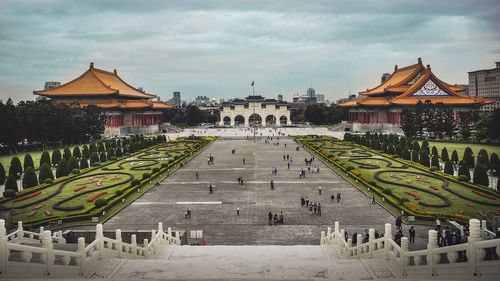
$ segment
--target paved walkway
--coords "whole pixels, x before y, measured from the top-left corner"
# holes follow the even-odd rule
[[[174,173],[157,187],[155,187],[104,224],[105,229],[119,228],[128,230],[143,229],[153,229],[159,221],[175,229],[182,230],[202,230],[209,245],[298,245],[319,244],[320,232],[333,225],[336,220],[351,234],[355,231],[361,232],[372,226],[383,232],[383,225],[387,222],[394,222],[394,218],[380,206],[371,204],[369,199],[318,160],[312,163],[320,168],[320,174],[308,172],[306,178],[299,180],[298,171],[305,166],[303,158],[312,156],[302,149],[296,151],[296,145],[291,138],[282,138],[279,145],[265,144],[264,140],[256,141],[242,139],[219,139],[186,165]],[[311,201],[321,203],[323,216],[310,215],[306,208],[300,206],[300,196],[308,196]],[[285,225],[268,226],[268,212],[277,213],[282,212],[285,216]],[[341,193],[342,199],[340,203],[330,201],[330,194]],[[283,157],[287,153],[293,160],[289,171]],[[212,166],[207,164],[207,157],[210,153],[215,156],[215,162]],[[192,210],[192,218],[184,218],[184,212],[187,207]],[[215,184],[214,193],[209,194],[208,184]],[[278,175],[272,175],[271,170],[273,166],[277,167]],[[238,185],[237,177],[243,177],[244,185]],[[274,180],[275,190],[270,189],[270,180]],[[237,207],[241,208],[240,216],[235,215]],[[322,186],[322,195],[318,194],[318,185]],[[426,240],[416,238],[424,245]],[[236,149],[236,154],[232,154],[231,149]],[[200,178],[194,177],[197,171]],[[241,162],[245,157],[245,165]]]

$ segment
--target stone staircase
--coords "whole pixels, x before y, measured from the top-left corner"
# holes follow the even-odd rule
[[[114,280],[252,280],[371,280],[394,279],[393,275],[381,260],[354,260],[342,259],[336,249],[332,246],[308,246],[177,246],[165,248],[156,259],[140,260],[128,260],[112,259],[100,264],[95,273],[89,278],[105,278]]]

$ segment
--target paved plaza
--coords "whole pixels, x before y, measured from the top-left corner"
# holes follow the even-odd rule
[[[170,176],[157,187],[153,188],[104,224],[106,230],[118,228],[129,230],[144,229],[154,229],[159,221],[176,230],[203,230],[204,237],[210,245],[296,245],[319,244],[320,233],[337,221],[352,235],[356,230],[361,234],[366,228],[375,227],[382,232],[386,222],[394,223],[394,217],[378,205],[372,205],[370,199],[316,159],[311,165],[320,167],[320,173],[307,172],[305,178],[299,178],[299,169],[305,168],[304,159],[312,156],[302,149],[296,151],[297,146],[292,138],[280,137],[278,145],[274,145],[275,139],[266,145],[263,138],[255,142],[251,139],[219,139],[200,154]],[[300,205],[300,196],[308,196],[311,201],[322,204],[322,216],[310,215],[308,210]],[[268,226],[268,212],[285,214],[284,225]],[[340,193],[342,197],[340,203],[330,201],[330,195]],[[288,155],[293,160],[289,169],[282,155]],[[211,154],[216,159],[212,165],[207,165],[207,157]],[[186,207],[193,211],[191,218],[185,218]],[[209,193],[208,184],[215,184],[213,195]],[[272,175],[271,171],[273,166],[277,168],[277,175]],[[275,190],[270,189],[270,180],[274,180]],[[318,194],[318,185],[322,185],[322,195]],[[238,177],[243,177],[243,185],[238,184]],[[235,213],[238,206],[241,210],[239,216]],[[425,239],[417,237],[423,244]],[[196,180],[196,172],[200,176]],[[232,148],[237,151],[232,154]]]

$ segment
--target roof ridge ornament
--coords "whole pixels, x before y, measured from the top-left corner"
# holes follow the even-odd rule
[[[399,70],[398,69],[398,65],[395,65],[394,70],[395,71]]]
[[[426,68],[427,66],[427,70],[431,71],[431,67],[430,64],[427,64]]]
[[[418,63],[421,64],[422,62],[422,60],[419,56],[418,61]]]
[[[94,67],[94,63],[92,62],[90,62],[90,69],[93,69]]]
[[[117,74],[117,70],[115,68],[113,71],[116,76]]]

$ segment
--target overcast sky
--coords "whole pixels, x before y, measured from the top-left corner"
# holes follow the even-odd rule
[[[320,94],[332,100],[376,86],[383,72],[392,72],[395,64],[403,66],[415,63],[420,56],[425,64],[431,64],[434,73],[448,83],[468,83],[468,71],[494,67],[494,61],[500,61],[500,1],[464,0],[318,1],[307,0],[289,1],[186,0],[178,1],[12,1],[0,0],[0,99],[11,97],[16,101],[34,98],[32,91],[42,89],[45,81],[68,82],[85,71],[91,61],[99,68],[111,71],[116,68],[123,79],[133,85],[167,99],[171,97],[173,91],[181,91],[183,99],[193,99],[200,94],[215,98],[245,97],[252,92],[250,81],[255,80],[256,92],[268,97],[276,97],[280,92],[290,99],[296,93],[304,93],[310,85]]]

